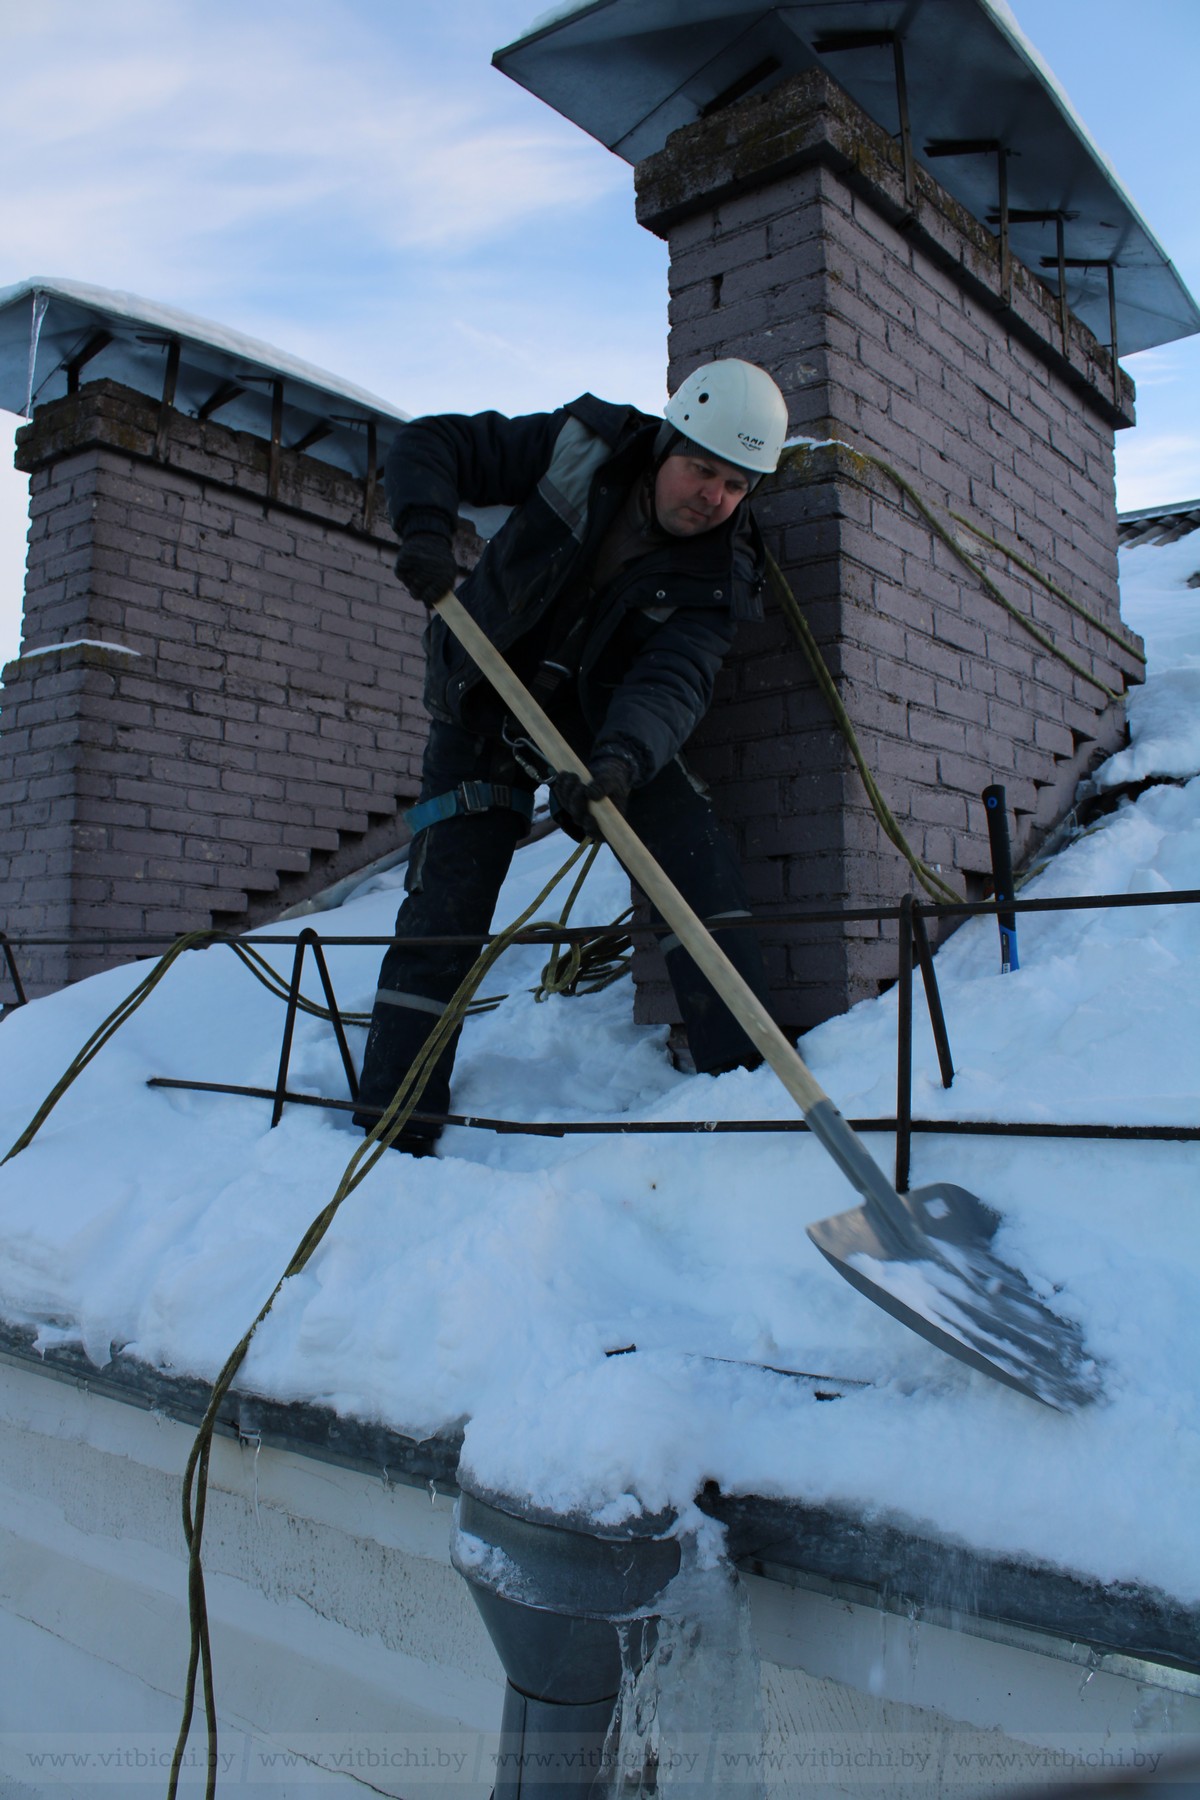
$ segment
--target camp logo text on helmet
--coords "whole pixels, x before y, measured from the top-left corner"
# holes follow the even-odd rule
[[[686,378],[664,408],[664,418],[683,436],[727,462],[759,475],[775,471],[787,436],[788,424],[786,404],[776,383],[766,371],[741,359],[725,359],[704,365]]]

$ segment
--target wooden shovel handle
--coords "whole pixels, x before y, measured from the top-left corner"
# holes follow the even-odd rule
[[[590,811],[623,867],[652,902],[806,1116],[819,1103],[831,1104],[807,1067],[690,906],[612,802],[606,798],[590,803]],[[570,771],[586,782],[592,779],[587,768],[452,591],[435,604],[439,614],[556,771]]]

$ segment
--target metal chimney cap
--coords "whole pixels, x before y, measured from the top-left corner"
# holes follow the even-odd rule
[[[1042,214],[1040,220],[1014,220],[1010,231],[1014,255],[1055,284],[1056,213],[1065,218],[1066,254],[1074,266],[1068,270],[1067,303],[1102,343],[1110,340],[1107,264],[1114,264],[1119,355],[1129,354],[1200,332],[1200,309],[1042,60],[1001,0],[763,0],[591,0],[549,18],[492,58],[496,67],[632,164],[657,152],[675,129],[817,65],[825,69],[871,117],[892,133],[899,125],[895,65],[889,35],[901,45],[915,154],[974,216],[987,223],[997,204],[997,158],[977,150],[929,156],[927,145],[996,143],[1007,150],[1008,202],[1013,214]],[[875,39],[846,47],[846,38]]]

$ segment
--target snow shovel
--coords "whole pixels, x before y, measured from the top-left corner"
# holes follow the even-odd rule
[[[862,1206],[807,1227],[813,1242],[849,1282],[920,1335],[976,1369],[1052,1407],[1068,1412],[1098,1396],[1099,1372],[1085,1352],[1079,1327],[1048,1310],[1023,1275],[997,1259],[990,1247],[1000,1216],[964,1188],[939,1182],[900,1196],[719,946],[610,800],[592,802],[593,818],[627,872],[651,900],[799,1106],[808,1126],[864,1200]],[[554,769],[590,779],[585,766],[452,592],[446,593],[435,608]]]

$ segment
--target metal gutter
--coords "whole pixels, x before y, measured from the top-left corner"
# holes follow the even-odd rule
[[[744,1573],[954,1629],[1191,1695],[1200,1695],[1200,1611],[1152,1589],[1100,1582],[1051,1565],[995,1556],[925,1535],[915,1526],[802,1502],[723,1494],[713,1487],[698,1495],[700,1507],[727,1527],[730,1557]],[[218,1434],[357,1470],[376,1479],[455,1494],[463,1430],[456,1426],[422,1440],[306,1402],[278,1402],[234,1389],[217,1425]],[[0,1322],[0,1361],[196,1427],[212,1391],[208,1382],[151,1367],[119,1354],[98,1370],[76,1344],[34,1350],[37,1328]]]
[[[461,1429],[444,1432],[423,1440],[407,1437],[379,1424],[348,1417],[315,1403],[274,1401],[233,1388],[215,1426],[216,1435],[299,1454],[361,1472],[388,1483],[398,1482],[447,1494],[457,1493],[456,1474],[462,1440]],[[38,1330],[0,1320],[0,1361],[75,1386],[103,1398],[119,1401],[193,1428],[200,1424],[211,1397],[211,1384],[201,1379],[155,1368],[118,1352],[104,1369],[96,1368],[77,1344],[34,1349]]]

